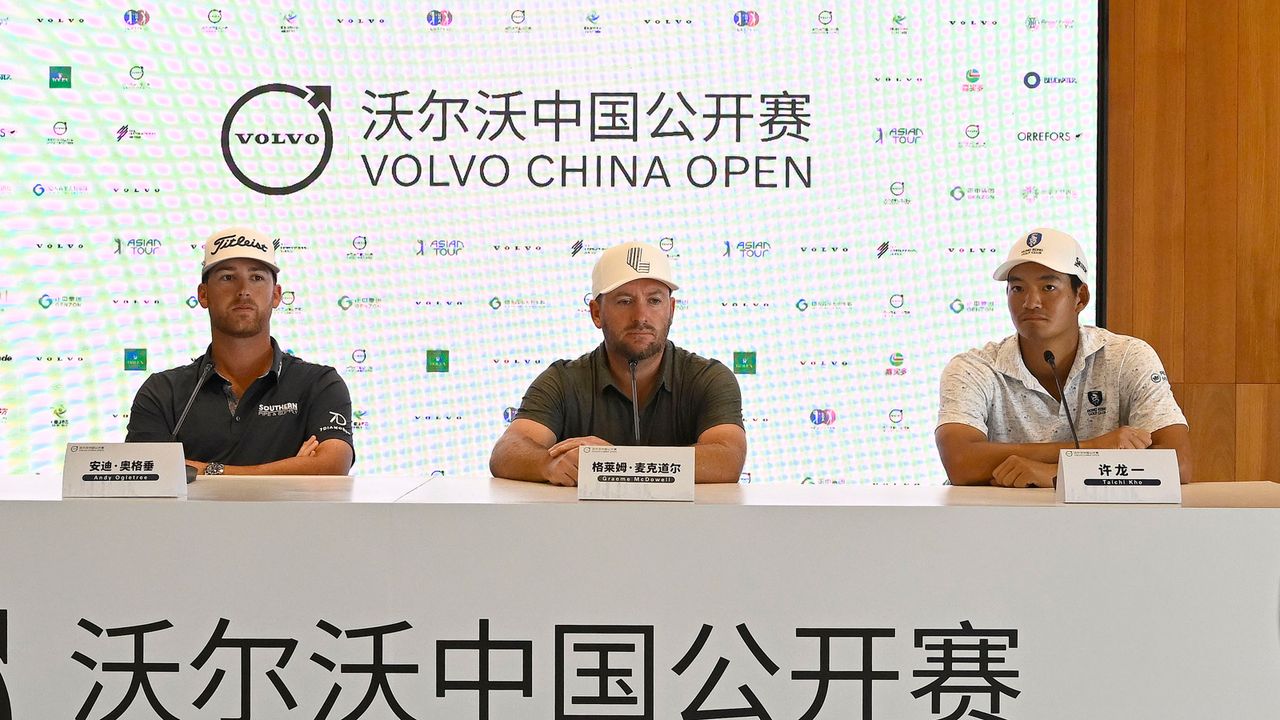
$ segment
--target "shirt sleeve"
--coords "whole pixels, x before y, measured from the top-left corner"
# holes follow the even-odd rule
[[[313,385],[313,390],[305,408],[306,426],[306,435],[313,435],[321,442],[330,439],[340,439],[352,446],[354,464],[354,442],[351,430],[352,414],[352,404],[348,387],[334,368],[325,366]]]
[[[717,361],[712,361],[703,372],[703,381],[699,383],[700,389],[695,427],[695,438],[699,436],[706,430],[719,425],[730,424],[744,427],[740,387],[734,374],[723,364]]]
[[[979,430],[990,437],[988,422],[991,413],[994,379],[990,370],[976,362],[965,353],[953,358],[943,371],[940,381],[940,400],[938,421],[935,427],[951,423],[963,424]]]
[[[1126,424],[1151,432],[1176,424],[1188,425],[1187,421],[1174,396],[1161,361],[1153,348],[1145,342],[1135,338],[1126,356],[1121,370],[1120,385],[1127,408],[1127,420],[1121,420]]]
[[[173,424],[167,419],[162,399],[166,394],[162,387],[165,379],[157,373],[149,376],[140,388],[135,396],[130,412],[125,442],[169,442]]]
[[[534,421],[546,427],[553,432],[557,441],[564,439],[566,398],[563,376],[562,361],[555,361],[548,367],[530,384],[523,397],[516,418]]]

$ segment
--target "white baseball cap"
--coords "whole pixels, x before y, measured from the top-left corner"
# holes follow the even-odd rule
[[[215,265],[227,260],[236,259],[249,259],[256,260],[266,265],[278,274],[279,270],[275,258],[276,242],[257,231],[243,227],[232,227],[215,232],[208,237],[204,245],[204,255],[201,267],[202,280]]]
[[[638,279],[652,279],[665,283],[673,292],[679,288],[672,279],[671,263],[664,252],[654,245],[641,242],[630,242],[611,247],[602,252],[592,271],[592,298],[609,292],[628,282]]]
[[[1049,228],[1038,228],[1021,236],[1011,249],[1005,262],[1000,265],[992,275],[996,281],[1006,281],[1011,270],[1018,265],[1030,262],[1038,263],[1055,271],[1068,275],[1077,275],[1082,281],[1087,282],[1088,270],[1082,246],[1071,236],[1061,231]]]

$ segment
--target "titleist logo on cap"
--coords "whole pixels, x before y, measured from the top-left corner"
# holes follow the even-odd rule
[[[242,235],[228,235],[230,236],[219,237],[214,240],[215,249],[210,252],[210,256],[215,255],[221,250],[233,247],[249,247],[265,253],[268,249],[266,245],[258,241],[247,238]]]

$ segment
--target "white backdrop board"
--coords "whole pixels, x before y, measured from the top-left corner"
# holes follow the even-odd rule
[[[1044,224],[1069,231],[1097,256],[1099,164],[1099,16],[1095,2],[942,4],[914,1],[760,4],[600,2],[594,5],[471,3],[451,10],[379,1],[351,11],[317,2],[129,7],[109,2],[20,4],[0,12],[0,319],[0,461],[10,473],[54,473],[65,442],[121,440],[133,395],[148,373],[188,362],[207,343],[207,318],[194,301],[202,239],[219,226],[247,224],[278,238],[285,298],[272,323],[284,349],[339,369],[352,389],[359,473],[482,473],[491,447],[530,381],[555,358],[579,356],[600,341],[584,307],[591,266],[602,248],[627,239],[658,243],[672,258],[681,287],[673,340],[736,369],[751,446],[744,480],[925,483],[942,476],[931,439],[940,370],[952,355],[1011,332],[993,267],[1019,233]]]

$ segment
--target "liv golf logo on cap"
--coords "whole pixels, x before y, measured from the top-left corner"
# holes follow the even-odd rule
[[[229,109],[221,128],[221,150],[226,165],[236,179],[247,188],[266,195],[289,195],[304,189],[318,179],[331,158],[334,140],[329,114],[332,106],[331,85],[313,85],[303,89],[292,85],[278,83],[259,86],[242,95]],[[262,105],[276,117],[282,117],[278,124],[267,126],[247,119],[237,122],[241,110],[251,103]],[[255,117],[254,113],[245,113],[246,118]]]

